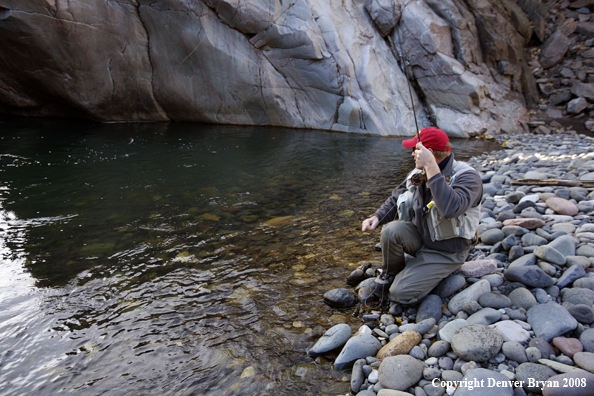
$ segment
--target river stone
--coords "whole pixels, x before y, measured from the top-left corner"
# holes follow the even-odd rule
[[[568,303],[576,305],[581,304],[589,305],[590,306],[594,304],[594,291],[584,288],[572,287],[574,288],[567,289],[563,295],[561,300],[565,303]]]
[[[550,358],[551,355],[555,356],[555,352],[554,348],[550,345],[550,343],[543,339],[538,337],[531,339],[528,346],[533,347],[538,348],[541,353],[542,357],[543,358]]]
[[[558,336],[562,335],[576,328],[578,323],[564,307],[554,302],[533,306],[527,313],[527,321],[531,326],[536,336],[547,341],[547,342]]]
[[[518,219],[513,219],[505,220],[503,223],[504,226],[517,226],[531,230],[545,226],[546,224],[544,220],[532,218],[520,218]]]
[[[540,350],[538,348],[534,347],[529,347],[525,350],[528,360],[533,363],[539,362],[537,361],[542,358],[542,354]]]
[[[309,356],[315,357],[335,349],[345,344],[349,340],[351,333],[350,325],[342,323],[334,326],[327,330],[324,334],[308,351]]]
[[[492,308],[483,308],[469,317],[467,320],[468,324],[480,324],[489,325],[501,319],[501,312]]]
[[[510,379],[498,372],[482,368],[478,368],[468,372],[463,378],[461,385],[456,390],[454,394],[456,396],[474,396],[480,393],[481,396],[514,396],[513,388],[509,384]],[[481,384],[480,386],[476,386],[476,384]]]
[[[448,322],[443,328],[439,330],[439,335],[441,339],[449,343],[450,343],[453,335],[458,329],[469,324],[465,319],[455,319],[455,320]]]
[[[552,341],[553,345],[559,349],[562,353],[571,358],[572,358],[575,353],[583,351],[583,346],[579,340],[575,338],[555,337]]]
[[[451,274],[440,282],[433,292],[441,298],[446,298],[450,296],[462,288],[466,285],[466,280],[463,275],[455,274]]]
[[[502,230],[495,228],[496,229],[492,229],[484,231],[480,237],[482,242],[487,245],[493,245],[501,241],[505,238],[505,235]]]
[[[541,269],[537,266],[520,266],[516,267],[509,267],[504,273],[505,278],[513,282],[519,282],[527,286],[544,288],[554,284],[554,280]]]
[[[521,363],[516,369],[516,376],[517,380],[522,381],[524,389],[533,392],[540,393],[542,388],[540,385],[535,383],[535,381],[545,381],[556,374],[552,369],[543,365],[534,363]],[[528,386],[532,384],[533,386]]]
[[[444,340],[439,340],[434,343],[429,347],[428,354],[429,357],[440,357],[444,355],[450,350],[450,343]]]
[[[529,253],[517,259],[512,262],[511,263],[508,268],[520,267],[527,266],[531,266],[536,264],[537,260],[536,256],[532,253]]]
[[[492,288],[501,286],[504,282],[504,278],[502,274],[497,273],[495,274],[491,274],[481,277],[481,279],[487,280],[490,284]]]
[[[528,360],[525,348],[519,343],[514,341],[508,341],[503,343],[502,347],[502,351],[507,358],[518,363],[524,363],[528,361]]]
[[[578,214],[579,210],[577,206],[571,202],[565,199],[558,197],[552,197],[546,200],[547,206],[559,214],[564,215],[570,216],[574,216]]]
[[[583,304],[579,304],[573,305],[566,307],[572,316],[579,322],[585,324],[592,324],[594,321],[594,311],[591,306]]]
[[[562,253],[548,245],[544,245],[546,246],[541,246],[537,247],[534,251],[535,256],[543,260],[553,264],[562,265],[566,264],[566,259]]]
[[[576,251],[575,239],[570,235],[564,235],[566,236],[561,236],[557,238],[548,244],[548,246],[555,249],[561,253],[564,257],[570,256],[574,256]]]
[[[578,352],[574,354],[573,359],[576,364],[580,367],[590,372],[594,373],[594,353],[590,352]]]
[[[586,288],[591,290],[594,291],[594,278],[586,277],[585,278],[581,278],[577,280],[573,283],[573,287],[582,288]]]
[[[351,386],[351,390],[356,393],[360,390],[361,386],[365,380],[366,377],[363,371],[363,368],[367,363],[365,359],[359,359],[354,363],[351,375],[351,380],[350,382]]]
[[[561,231],[570,234],[575,232],[576,228],[576,226],[570,223],[556,223],[551,226],[552,231],[554,232]]]
[[[363,390],[359,392],[358,391],[357,396],[376,396],[376,393],[372,391],[368,390]],[[385,389],[381,390],[380,391],[380,392],[385,391]],[[410,396],[410,394],[405,395],[408,396]],[[397,395],[400,396],[405,396],[403,395]]]
[[[566,265],[568,267],[576,266],[578,265],[585,269],[589,268],[591,264],[590,260],[586,257],[582,256],[567,256],[566,259],[567,260]],[[594,285],[594,278],[591,279],[593,283]]]
[[[485,325],[479,324],[472,324],[461,327],[457,330],[452,337],[451,344],[452,350],[461,358],[467,361],[472,361],[479,362],[489,360],[498,354],[503,343],[503,336],[497,331]]]
[[[349,339],[344,347],[334,362],[334,366],[337,371],[346,368],[357,360],[369,356],[374,356],[381,347],[380,341],[372,335],[368,333],[364,333],[355,336]]]
[[[434,294],[430,294],[424,298],[419,307],[416,316],[416,321],[420,322],[425,320],[431,318],[435,319],[435,323],[438,323],[442,316],[442,307],[443,301],[439,296]]]
[[[542,390],[543,396],[592,396],[592,389],[594,389],[594,374],[583,372],[574,372],[570,373],[560,374],[549,378]],[[579,384],[579,386],[574,386],[570,387],[566,385],[571,384]]]
[[[512,306],[519,308],[523,308],[527,310],[538,304],[535,297],[528,289],[524,288],[517,288],[510,293],[508,297],[511,301]]]
[[[585,351],[594,353],[594,328],[590,328],[581,333],[579,339],[583,346],[584,350]]]
[[[420,361],[408,355],[400,355],[396,356],[390,356],[385,358],[379,368],[379,382],[382,387],[397,390],[404,390],[417,383],[422,377],[424,368],[424,364]]]
[[[496,271],[497,267],[497,262],[494,260],[478,260],[474,261],[465,262],[458,270],[466,277],[479,278],[485,275],[490,274]]]
[[[390,389],[380,389],[377,394],[377,396],[411,396],[411,394],[407,392]],[[372,392],[369,393],[362,396],[376,396],[376,394]],[[358,392],[357,396],[361,396],[362,394]]]
[[[336,307],[343,308],[350,307],[354,306],[357,302],[357,298],[352,294],[350,290],[343,288],[339,288],[328,291],[324,294],[323,298],[325,303],[331,306]]]
[[[530,232],[528,229],[519,226],[511,225],[510,226],[506,226],[502,228],[502,230],[506,236],[513,235],[520,238],[524,235]]]
[[[400,326],[399,331],[403,333],[409,331],[413,331],[423,335],[433,328],[435,326],[436,322],[434,318],[428,318],[417,323],[407,324]]]
[[[376,356],[376,358],[381,360],[387,357],[392,356],[399,355],[408,354],[412,348],[420,342],[422,338],[421,334],[420,334],[415,331],[405,331],[397,336],[387,344],[380,349]]]
[[[497,309],[510,307],[512,304],[511,300],[506,296],[499,293],[493,292],[488,292],[481,295],[478,300],[479,304],[484,307],[492,308]]]
[[[448,309],[454,314],[456,314],[464,308],[469,302],[478,300],[481,295],[492,290],[489,283],[487,280],[480,280],[451,298],[450,302],[448,304]]]
[[[498,331],[502,334],[504,341],[512,341],[520,343],[524,343],[530,339],[530,333],[524,329],[521,325],[513,321],[508,320],[504,320],[491,325],[490,327]]]
[[[571,284],[576,280],[585,276],[586,273],[583,267],[578,265],[573,266],[568,268],[562,275],[558,280],[556,284],[559,288],[563,288]]]
[[[582,245],[577,249],[576,254],[579,256],[591,257],[592,259],[594,256],[594,246],[590,245]]]
[[[534,233],[529,233],[522,236],[521,241],[523,246],[539,246],[544,245],[548,243],[547,239]]]

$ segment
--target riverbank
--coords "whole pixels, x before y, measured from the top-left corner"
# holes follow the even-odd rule
[[[484,194],[479,239],[462,267],[443,281],[417,306],[405,308],[403,313],[386,305],[373,311],[362,304],[359,313],[363,325],[351,337],[351,327],[345,324],[333,327],[308,350],[313,358],[341,350],[334,362],[334,368],[350,371],[351,393],[364,396],[417,395],[468,395],[475,387],[487,394],[522,395],[541,392],[547,395],[577,395],[594,386],[594,148],[594,138],[582,135],[559,135],[509,135],[495,137],[504,148],[472,159],[468,162],[480,172],[484,185]],[[373,268],[367,269],[368,279],[375,273]],[[517,180],[534,180],[525,185]]]

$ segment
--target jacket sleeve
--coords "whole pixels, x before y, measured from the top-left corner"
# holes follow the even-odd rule
[[[406,180],[404,180],[399,186],[394,189],[391,195],[384,203],[374,214],[374,216],[377,216],[379,220],[379,225],[385,224],[397,218],[398,213],[397,208],[397,201],[399,196],[402,192],[406,191]]]
[[[469,209],[479,204],[482,199],[483,191],[482,180],[477,172],[469,170],[457,175],[455,181],[451,187],[442,174],[438,174],[432,177],[427,183],[432,195],[434,201],[440,215],[446,218],[451,218],[459,216],[463,214]]]

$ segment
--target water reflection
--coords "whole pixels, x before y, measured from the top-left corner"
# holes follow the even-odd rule
[[[360,222],[377,207],[413,164],[407,152],[401,150],[401,140],[307,131],[166,124],[98,125],[81,123],[19,120],[5,124],[1,138],[2,268],[1,304],[11,308],[2,313],[0,390],[1,394],[52,394],[63,391],[81,394],[144,394],[249,395],[344,394],[349,390],[343,374],[307,357],[304,350],[330,326],[340,321],[359,326],[348,310],[333,309],[320,303],[322,294],[333,287],[342,287],[351,262],[380,259],[373,249],[376,236],[360,233]],[[455,150],[468,154],[485,146],[483,142],[454,142]]]

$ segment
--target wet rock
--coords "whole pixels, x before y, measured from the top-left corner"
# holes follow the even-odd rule
[[[472,324],[461,327],[457,330],[452,337],[451,344],[452,350],[461,358],[468,361],[475,361],[479,362],[488,360],[498,354],[503,343],[503,336],[497,331],[487,326],[480,324]]]
[[[351,329],[349,325],[345,324],[338,324],[327,330],[321,338],[312,345],[308,352],[309,356],[315,357],[343,346],[349,339],[351,334]]]
[[[558,336],[562,335],[576,328],[578,323],[564,307],[554,302],[549,302],[545,304],[536,305],[528,310],[527,315],[528,323],[531,325],[536,336],[543,339],[547,342]]]
[[[352,294],[350,290],[342,288],[338,288],[329,291],[324,294],[323,298],[325,303],[332,306],[341,308],[354,306],[357,302],[357,298]]]
[[[357,360],[369,356],[373,356],[381,349],[381,342],[375,337],[368,333],[363,333],[355,336],[349,339],[344,347],[334,362],[334,366],[336,370],[341,370],[346,368]]]

